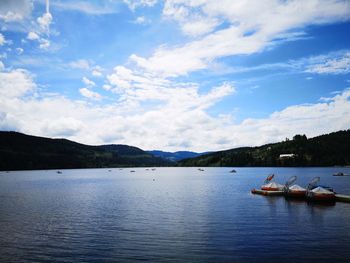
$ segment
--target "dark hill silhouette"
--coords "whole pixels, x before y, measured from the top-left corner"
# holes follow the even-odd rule
[[[182,160],[177,164],[180,166],[225,166],[229,167],[236,166],[319,166],[341,166],[350,165],[350,130],[345,130],[323,135],[308,139],[305,135],[295,135],[292,140],[287,140],[282,142],[264,145],[259,147],[245,147],[216,152],[211,153],[194,158]]]
[[[53,139],[27,135],[15,132],[8,132],[0,131],[0,170],[16,170],[39,169],[57,169],[80,168],[118,167],[125,166],[166,166],[174,164],[161,158],[158,158],[136,147],[124,145],[113,145],[91,146],[78,143],[65,139]]]
[[[161,157],[161,158],[176,162],[184,159],[197,157],[207,153],[209,152],[204,153],[200,153],[188,151],[187,151],[167,152],[158,150],[153,150],[151,151],[146,151],[149,153],[157,157]]]

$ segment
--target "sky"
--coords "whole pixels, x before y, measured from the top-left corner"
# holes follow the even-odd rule
[[[93,0],[89,1],[47,0],[0,0],[0,129],[53,138],[65,138],[89,145],[112,144],[124,144],[136,146],[146,150],[162,150],[169,151],[188,150],[201,152],[221,150],[244,146],[256,146],[291,138],[298,133],[310,137],[350,128],[350,1],[330,0],[167,0]]]

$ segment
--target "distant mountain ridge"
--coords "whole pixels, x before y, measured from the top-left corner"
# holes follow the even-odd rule
[[[207,153],[198,153],[186,151],[173,152],[151,151],[146,152],[136,147],[125,145],[109,145],[91,146],[78,143],[65,139],[53,139],[28,135],[16,132],[0,131],[0,170],[56,169],[83,168],[122,167],[167,166],[249,166],[255,167],[264,166],[350,166],[350,130],[344,130],[307,139],[305,135],[295,135],[292,140],[268,144],[257,147],[243,147],[222,151]]]
[[[185,159],[189,158],[193,158],[209,153],[207,152],[203,153],[199,153],[190,151],[185,151],[169,152],[157,150],[154,150],[150,151],[146,151],[149,153],[157,157],[158,157],[171,161],[176,162]]]
[[[225,166],[229,167],[236,166],[251,166],[255,167],[266,166],[335,166],[350,166],[350,130],[344,130],[308,139],[305,135],[295,135],[292,140],[287,140],[282,142],[269,144],[257,147],[244,147],[215,152],[189,159],[185,159],[178,162],[178,166]]]
[[[124,145],[111,145],[91,146],[78,143],[65,139],[53,139],[28,135],[20,133],[0,131],[0,170],[17,170],[40,169],[90,168],[109,167],[142,166],[173,166],[171,162],[152,155],[136,147]]]

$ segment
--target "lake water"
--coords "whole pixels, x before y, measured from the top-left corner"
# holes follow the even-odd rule
[[[297,175],[299,185],[305,185],[313,176],[320,176],[322,184],[333,186],[336,192],[350,195],[350,177],[332,177],[333,173],[341,171],[350,174],[350,168],[236,168],[237,174],[229,174],[230,168],[207,168],[202,172],[194,168],[158,168],[154,171],[143,168],[133,169],[96,169],[62,170],[63,174],[58,174],[54,171],[24,171],[0,173],[0,262],[120,262],[141,260],[155,262],[280,262],[305,262],[316,259],[320,262],[350,262],[350,204],[340,203],[333,205],[318,205],[300,201],[288,201],[281,197],[267,197],[250,194],[251,188],[259,187],[269,173],[276,173],[275,182],[284,183],[290,176]]]

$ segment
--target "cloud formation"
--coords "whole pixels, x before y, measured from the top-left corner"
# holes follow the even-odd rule
[[[286,1],[269,0],[256,2],[252,6],[251,1],[207,0],[194,1],[170,0],[156,6],[163,7],[161,21],[174,27],[174,22],[185,36],[175,45],[161,45],[145,55],[133,54],[121,54],[126,58],[126,63],[114,61],[102,64],[110,53],[105,49],[92,60],[88,48],[81,53],[66,49],[64,53],[70,55],[55,60],[50,57],[40,62],[35,49],[35,56],[18,59],[18,65],[8,63],[4,54],[0,56],[8,68],[0,61],[0,129],[11,129],[36,135],[62,137],[90,144],[121,143],[138,146],[144,149],[161,149],[173,151],[187,149],[198,151],[219,150],[241,146],[256,145],[277,141],[302,133],[312,136],[350,127],[348,115],[350,111],[350,91],[346,89],[312,104],[290,105],[263,118],[247,118],[237,123],[234,113],[221,114],[211,109],[225,99],[240,95],[241,90],[233,77],[223,77],[214,81],[191,77],[191,73],[208,70],[221,58],[235,59],[237,55],[248,55],[257,53],[273,47],[284,41],[294,41],[308,35],[302,31],[305,26],[349,20],[350,11],[349,2],[332,0]],[[304,72],[315,74],[349,74],[350,55],[348,51],[291,61],[257,66],[253,68],[237,68],[235,72],[279,67]],[[78,12],[90,15],[116,14],[120,5],[115,1],[100,2],[74,1],[53,1],[52,6],[62,11]],[[23,44],[33,40],[43,49],[50,49],[50,29],[53,19],[47,3],[46,12],[39,17],[35,16],[24,34]],[[139,29],[143,29],[130,23],[136,17],[134,22],[142,24],[149,21],[139,13],[141,9],[155,6],[158,2],[154,0],[123,1],[132,11],[124,24]],[[2,3],[11,5],[9,0],[0,3],[0,18],[4,21],[23,19],[31,15],[32,9],[4,9]],[[56,71],[51,73],[46,67],[51,61],[69,76],[69,87],[63,93],[51,91],[50,86],[66,84]],[[20,68],[29,66],[44,76],[39,82],[31,71]],[[8,35],[0,33],[0,47],[7,41]],[[54,75],[59,84],[46,83],[47,79]],[[11,51],[17,55],[23,51],[14,45]],[[106,20],[100,17],[93,17],[94,22]],[[234,109],[237,105],[230,105],[226,110]],[[25,55],[31,52],[27,45]],[[113,58],[119,59],[119,54],[113,54]],[[143,48],[133,49],[142,52]],[[46,72],[55,74],[47,76]]]
[[[134,11],[136,9],[140,7],[151,7],[155,5],[158,1],[156,0],[123,0],[123,1],[130,9]]]
[[[0,46],[3,46],[6,42],[4,35],[1,33],[0,34]]]
[[[3,0],[1,1],[0,2],[0,20],[2,20],[7,23],[10,22],[20,21],[24,19],[29,17],[31,13],[33,8],[33,4],[32,1],[26,0],[15,0],[17,1],[9,0]]]
[[[290,31],[307,25],[328,23],[350,19],[350,6],[348,1],[340,1],[330,0],[322,1],[318,0],[302,1],[283,1],[271,0],[254,2],[253,6],[249,0],[236,2],[207,0],[203,1],[168,0],[165,4],[163,12],[164,16],[173,18],[187,35],[194,31],[194,36],[204,35],[178,47],[160,47],[150,57],[146,58],[134,54],[129,58],[146,71],[174,77],[187,74],[194,71],[205,69],[218,58],[236,55],[252,54],[259,52],[278,41],[283,41],[296,34]],[[223,28],[217,27],[225,23],[228,24]],[[198,16],[199,26],[193,19],[197,20]]]
[[[129,99],[112,104],[93,104],[79,100],[74,100],[58,95],[47,96],[43,97],[40,93],[34,96],[38,91],[33,75],[22,69],[11,70],[6,69],[0,73],[0,85],[5,88],[1,89],[0,103],[2,107],[0,113],[0,124],[3,129],[14,129],[19,131],[37,135],[59,137],[65,137],[85,143],[95,144],[110,143],[121,143],[135,145],[145,149],[161,149],[173,151],[183,149],[189,149],[198,151],[209,150],[218,150],[241,146],[262,144],[281,140],[299,133],[304,133],[309,137],[350,127],[350,120],[347,116],[350,111],[350,90],[345,90],[318,103],[303,105],[295,105],[273,113],[266,118],[258,119],[249,118],[239,123],[234,122],[234,116],[226,115],[211,116],[206,110],[227,96],[235,93],[235,88],[229,83],[224,83],[220,86],[214,87],[207,93],[199,93],[199,86],[186,84],[182,86],[172,83],[168,83],[166,92],[162,93],[161,89],[154,91],[150,89],[141,89],[127,95]],[[102,99],[101,95],[86,88],[79,89],[81,94],[92,101]],[[150,107],[143,105],[144,97],[152,99],[159,99],[161,103]],[[135,76],[125,73],[125,77],[134,81]]]
[[[71,61],[69,64],[70,67],[74,69],[81,69],[88,70],[90,68],[90,64],[88,60],[82,59],[78,59],[80,60]]]
[[[59,9],[60,10],[71,11],[80,12],[89,15],[104,15],[109,14],[118,13],[119,9],[118,10],[118,5],[116,1],[99,1],[95,3],[96,2],[88,1],[83,1],[79,0],[75,1],[65,0],[67,1],[54,1],[54,2],[50,4],[55,8]]]
[[[350,72],[350,51],[345,51],[347,52],[338,52],[337,54],[333,53],[328,55],[329,56],[320,56],[309,59],[310,63],[310,64],[305,71],[310,73],[323,74],[346,74]]]
[[[94,86],[96,86],[96,84],[92,81],[89,79],[85,77],[84,78],[83,76],[82,81],[85,85],[93,87]]]
[[[100,100],[102,98],[100,94],[96,92],[94,92],[87,88],[83,88],[79,89],[80,94],[85,97],[91,99],[96,100]]]

